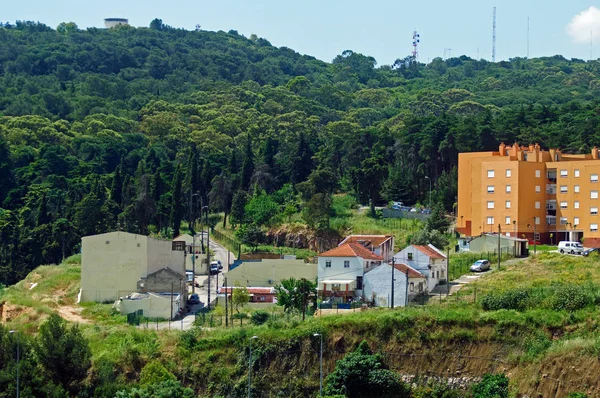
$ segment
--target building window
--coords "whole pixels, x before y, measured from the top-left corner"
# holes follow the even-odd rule
[[[511,223],[511,219],[510,216],[506,216],[505,219],[505,224],[507,224],[507,225]]]
[[[560,204],[560,208],[563,209],[567,209],[568,205],[568,202],[566,201],[561,201]]]
[[[350,261],[348,260],[344,260],[344,268],[349,268],[350,266]]]
[[[562,225],[566,225],[567,223],[567,218],[565,217],[560,217],[560,224]]]
[[[540,209],[540,201],[535,201],[535,205],[534,203],[535,209]]]
[[[590,214],[593,215],[598,215],[598,207],[591,207],[590,210]]]
[[[535,170],[535,176],[536,178],[540,178],[541,176],[541,171],[539,170]]]
[[[590,182],[597,183],[598,181],[598,174],[591,174],[590,177]]]
[[[528,155],[525,151],[523,155],[523,160],[526,161],[528,160]]]
[[[562,185],[561,187],[560,185],[560,192],[563,193],[567,193],[568,191],[568,189],[566,185]]]
[[[413,260],[413,254],[414,253],[410,252],[408,254],[407,252],[408,260]]]
[[[505,207],[506,209],[510,209],[511,207],[511,202],[512,201],[509,200],[505,201]]]
[[[534,217],[535,224],[538,225],[541,223],[540,217]]]
[[[536,193],[540,193],[541,191],[541,187],[539,186],[535,186],[535,191]]]
[[[506,185],[506,193],[511,193],[511,185]]]
[[[487,204],[487,208],[490,209],[494,209],[494,201],[488,201]]]
[[[597,232],[598,230],[598,224],[590,224],[590,231],[593,232]]]
[[[325,262],[325,267],[327,268],[331,268],[331,260],[330,262],[329,260]]]
[[[410,284],[410,292],[413,292],[414,290],[414,284],[412,281]]]
[[[579,209],[580,207],[580,203],[579,201],[575,201],[574,204],[574,209]]]
[[[578,178],[579,176],[580,178],[580,171],[579,169],[575,169],[574,172],[574,177]]]
[[[494,170],[488,170],[487,173],[487,177],[490,178],[494,178],[495,174]]]
[[[487,188],[487,192],[490,193],[494,193],[494,186],[492,185],[488,185]]]
[[[441,271],[441,277],[442,279],[445,278],[444,274],[445,275],[443,268]]]
[[[510,178],[511,177],[512,173],[511,169],[506,169],[506,177]]]
[[[579,185],[575,185],[574,188],[574,193],[579,193],[580,191],[580,187]]]
[[[560,170],[560,176],[563,177],[568,177],[568,170]]]
[[[597,190],[593,190],[591,191],[590,192],[590,198],[593,199],[598,199],[598,192]]]
[[[356,289],[358,290],[362,290],[363,288],[363,277],[361,276],[357,276],[356,279]]]
[[[576,226],[580,224],[580,218],[578,217],[574,217],[573,225]]]
[[[487,219],[487,225],[493,225],[494,223],[494,217],[488,216]]]

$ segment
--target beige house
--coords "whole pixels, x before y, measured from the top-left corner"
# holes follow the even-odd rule
[[[202,254],[202,245],[200,236],[196,236],[195,243],[193,237],[188,234],[183,234],[173,239],[173,247],[179,249],[185,246],[185,264],[186,270],[191,271],[194,269],[194,262],[195,264],[195,268],[196,274],[208,274],[208,269],[206,263],[206,254]]]
[[[317,277],[317,264],[306,263],[302,260],[268,259],[264,259],[259,261],[245,261],[228,272],[223,276],[227,278],[227,283],[230,287],[236,285],[248,287],[271,287],[280,284],[281,280],[291,278],[300,279],[304,278],[311,281],[316,281]]]
[[[166,267],[180,274],[185,276],[184,250],[173,250],[173,242],[166,240],[161,240],[141,235],[119,231],[102,234],[82,237],[81,282],[80,302],[112,302],[137,290],[137,284],[138,280]]]
[[[133,293],[116,301],[115,308],[122,314],[128,314],[142,310],[144,316],[150,318],[174,319],[178,314],[180,309],[183,305],[181,301],[182,296],[176,293],[171,296],[171,294],[147,293]]]

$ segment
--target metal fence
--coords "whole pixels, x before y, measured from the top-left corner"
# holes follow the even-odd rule
[[[430,217],[430,214],[426,214],[415,212],[406,211],[387,208],[383,208],[382,213],[384,218],[392,218],[413,219],[417,219],[423,221]]]
[[[211,238],[217,241],[234,253],[238,252],[237,253],[238,259],[241,253],[241,248],[242,244],[238,240],[231,236],[215,229],[213,229],[211,233]]]

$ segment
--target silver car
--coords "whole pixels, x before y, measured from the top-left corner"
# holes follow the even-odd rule
[[[482,259],[477,261],[470,267],[470,271],[475,272],[482,272],[488,270],[490,270],[491,266],[490,260]]]

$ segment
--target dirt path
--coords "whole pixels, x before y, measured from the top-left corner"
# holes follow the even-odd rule
[[[58,306],[57,309],[58,314],[64,319],[70,322],[80,323],[87,324],[91,322],[81,316],[82,307],[66,306]]]

